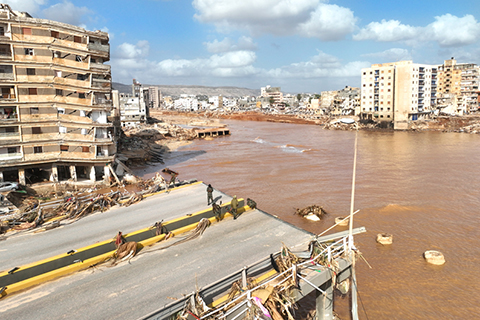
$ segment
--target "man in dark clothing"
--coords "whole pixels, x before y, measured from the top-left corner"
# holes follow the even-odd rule
[[[213,191],[214,191],[213,187],[209,184],[206,191],[207,191],[207,205],[209,205],[214,202],[213,199]]]

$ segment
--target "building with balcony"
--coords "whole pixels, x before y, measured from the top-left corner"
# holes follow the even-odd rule
[[[408,121],[413,121],[429,117],[436,108],[435,102],[436,96],[437,66],[420,64],[415,64],[411,61],[402,61],[392,63],[374,64],[369,68],[362,69],[360,119],[370,119],[378,121],[385,121],[393,123],[395,129],[408,129]]]
[[[444,64],[438,67],[438,107],[442,110],[448,110],[453,113],[460,114],[468,113],[478,111],[479,107],[478,99],[479,95],[479,73],[480,69],[478,65],[470,63],[459,63],[453,58],[444,61]]]
[[[110,59],[108,34],[100,31],[89,31],[75,26],[48,20],[32,18],[30,15],[12,10],[8,5],[0,3],[0,180],[15,181],[25,184],[48,180],[56,182],[70,179],[74,180],[81,179],[96,180],[109,177],[105,166],[110,163],[116,150],[112,133],[113,129],[108,117],[112,111],[110,66],[103,64]]]

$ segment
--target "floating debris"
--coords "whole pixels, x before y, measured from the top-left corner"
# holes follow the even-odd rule
[[[300,216],[312,221],[318,221],[322,219],[325,214],[326,216],[327,212],[320,206],[316,205],[312,205],[306,207],[302,209],[297,208],[295,214],[300,215]]]
[[[389,245],[393,243],[393,235],[386,233],[379,233],[381,234],[377,234],[376,241],[381,244],[384,245]]]

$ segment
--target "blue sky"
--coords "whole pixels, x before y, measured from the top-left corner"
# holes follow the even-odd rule
[[[29,12],[34,17],[51,19],[81,26],[89,30],[102,30],[110,33],[112,74],[114,81],[129,84],[133,77],[145,84],[173,84],[219,86],[237,86],[257,89],[264,85],[280,86],[284,92],[317,92],[340,89],[347,85],[360,86],[360,69],[372,64],[405,60],[428,64],[442,64],[444,60],[454,56],[458,62],[480,63],[480,4],[479,0],[435,1],[426,0],[418,1],[300,0],[120,0],[113,1],[73,0],[2,0],[16,10]]]

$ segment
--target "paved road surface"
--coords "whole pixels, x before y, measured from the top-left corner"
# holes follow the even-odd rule
[[[31,263],[92,244],[114,238],[119,230],[124,234],[151,226],[157,221],[167,221],[180,216],[197,212],[208,208],[207,202],[206,184],[196,184],[147,198],[138,203],[128,207],[115,207],[109,211],[88,216],[72,224],[63,226],[45,232],[37,233],[30,232],[26,234],[10,237],[5,241],[0,241],[0,271],[9,270],[14,267]],[[231,197],[214,190],[214,200],[218,197],[225,203],[230,201]]]
[[[264,258],[280,249],[283,243],[290,247],[301,244],[304,250],[312,235],[258,210],[245,212],[236,220],[227,217],[219,223],[212,224],[201,237],[160,251],[163,243],[145,249],[130,261],[113,266],[108,263],[59,279],[49,282],[26,291],[3,298],[0,302],[0,319],[136,319],[170,303],[175,299],[194,291],[196,286],[203,287]],[[90,244],[92,236],[101,240],[113,237],[119,228],[126,232],[136,230],[160,219],[170,219],[205,208],[206,197],[205,184],[178,190],[167,195],[160,195],[127,208],[122,208],[83,219],[77,223],[64,228],[69,232],[59,234],[51,232],[22,237],[24,241],[37,242],[39,248],[46,247],[44,237],[51,233],[49,242],[60,239],[69,243],[56,253],[63,252],[68,248]],[[44,249],[37,255],[29,248],[29,254],[36,256],[45,255],[54,249]],[[165,244],[179,241],[179,237],[168,240]],[[19,248],[21,239],[17,239],[14,244]],[[229,197],[222,195],[222,201],[228,201]],[[1,261],[6,265],[17,265],[14,263]],[[9,241],[15,239],[10,239],[2,244],[3,249]],[[10,248],[6,252],[13,258]],[[84,233],[89,233],[89,237],[84,237]],[[26,259],[20,256],[14,259]]]

